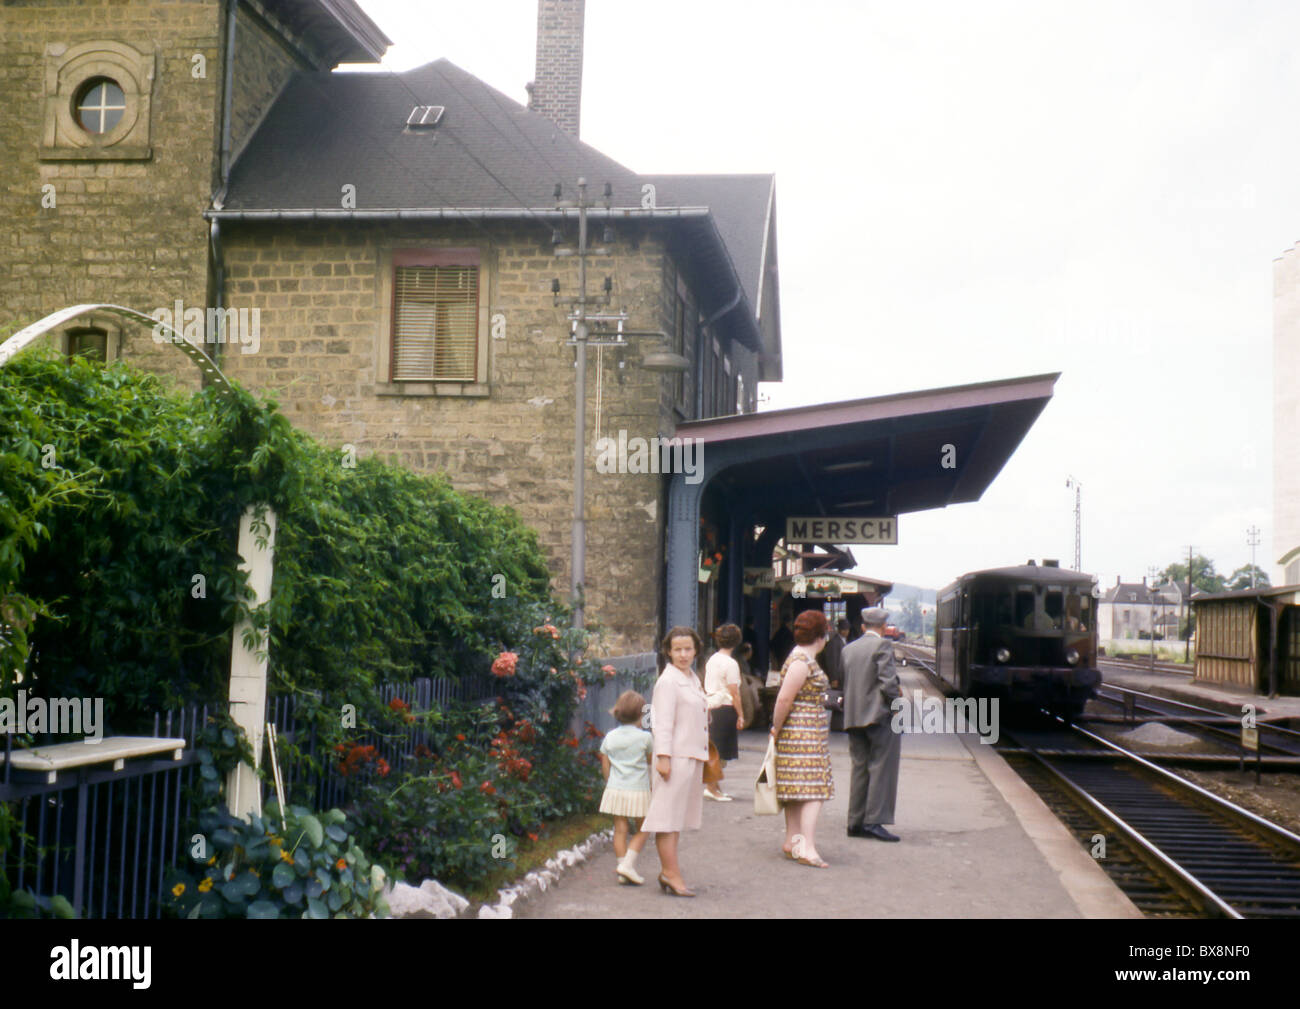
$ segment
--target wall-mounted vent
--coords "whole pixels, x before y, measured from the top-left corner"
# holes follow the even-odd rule
[[[426,106],[415,106],[408,118],[406,125],[412,128],[432,128],[437,126],[445,111],[445,106],[428,105]]]

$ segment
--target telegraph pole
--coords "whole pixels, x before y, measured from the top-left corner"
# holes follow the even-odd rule
[[[1071,475],[1067,480],[1067,488],[1072,487],[1075,491],[1075,506],[1074,510],[1075,524],[1074,553],[1074,570],[1082,572],[1081,557],[1081,483]]]
[[[1247,529],[1248,538],[1247,543],[1251,549],[1251,589],[1256,588],[1255,562],[1255,549],[1260,542],[1259,535],[1259,529],[1253,525]]]
[[[611,278],[605,278],[603,295],[589,298],[587,292],[587,256],[592,255],[610,255],[608,247],[593,249],[588,248],[588,210],[593,204],[587,201],[587,180],[581,177],[577,180],[578,196],[576,201],[562,200],[562,185],[556,183],[555,196],[557,209],[577,208],[578,224],[578,249],[556,248],[556,257],[578,256],[578,293],[570,302],[572,309],[568,316],[572,329],[572,338],[567,342],[575,348],[574,500],[572,521],[571,588],[574,627],[583,628],[585,621],[585,430],[587,351],[588,345],[624,347],[623,324],[627,317],[625,311],[609,314],[588,312],[588,304],[608,306],[612,295]],[[589,340],[589,324],[592,320],[599,324],[617,320],[620,332],[615,340]],[[608,212],[611,204],[611,185],[605,183],[603,205]],[[555,305],[559,305],[560,280],[552,279],[552,292]],[[552,243],[558,246],[562,240],[558,227],[553,235]],[[612,234],[607,227],[604,242],[612,242]]]
[[[1191,597],[1192,593],[1193,561],[1193,547],[1189,545],[1189,555],[1187,575],[1187,593],[1186,597],[1187,619],[1185,637],[1185,646],[1184,663],[1188,662],[1190,658],[1190,644],[1192,613]]]
[[[1154,604],[1152,597],[1157,573],[1157,569],[1153,566],[1148,566],[1148,575],[1151,584],[1147,586],[1148,597],[1147,601],[1150,620],[1150,669],[1153,673],[1155,660],[1154,655],[1155,627]]]

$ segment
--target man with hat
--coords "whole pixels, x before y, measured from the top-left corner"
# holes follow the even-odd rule
[[[844,681],[844,726],[848,735],[852,765],[848,815],[848,835],[892,842],[900,840],[883,825],[893,823],[900,760],[901,738],[892,728],[892,702],[902,695],[894,660],[893,643],[883,638],[881,632],[887,623],[887,611],[878,607],[862,611],[864,635],[846,645],[841,656]]]

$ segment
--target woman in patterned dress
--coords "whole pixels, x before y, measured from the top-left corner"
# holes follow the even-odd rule
[[[832,798],[834,793],[829,754],[829,713],[823,706],[829,680],[814,658],[826,645],[828,634],[827,620],[820,611],[810,610],[800,613],[794,624],[795,646],[781,669],[781,686],[774,709],[772,733],[776,740],[776,795],[785,807],[786,839],[782,849],[787,856],[805,865],[821,868],[829,867],[817,852],[815,841],[816,822],[824,802]]]

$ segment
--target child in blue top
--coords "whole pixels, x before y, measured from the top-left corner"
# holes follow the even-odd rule
[[[621,724],[605,735],[600,747],[601,772],[607,782],[598,811],[614,815],[614,849],[618,857],[617,878],[619,883],[641,885],[645,880],[635,871],[635,862],[649,835],[639,829],[629,841],[628,836],[633,819],[639,824],[648,810],[650,799],[649,767],[653,756],[653,736],[638,725],[647,702],[638,692],[628,690],[621,694],[611,713]]]

